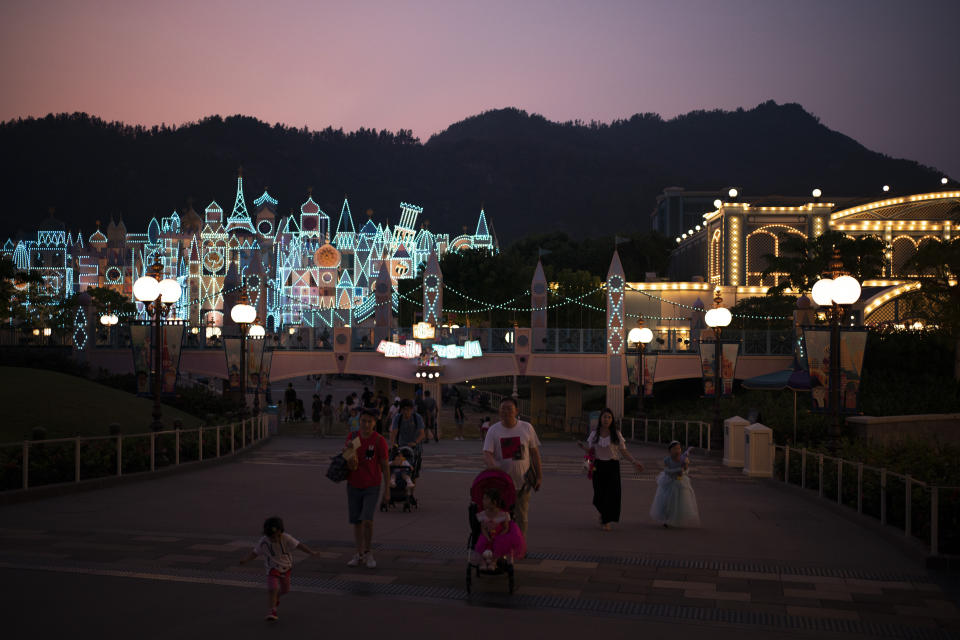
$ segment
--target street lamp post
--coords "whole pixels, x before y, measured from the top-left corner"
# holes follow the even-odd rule
[[[834,248],[834,254],[828,270],[829,277],[824,277],[816,282],[811,291],[811,296],[817,305],[830,307],[829,321],[830,331],[830,359],[829,390],[832,418],[828,433],[828,449],[832,452],[836,452],[838,448],[842,429],[840,375],[840,325],[846,306],[856,303],[861,293],[861,284],[845,271],[838,251]]]
[[[172,307],[179,299],[182,293],[181,287],[176,280],[168,278],[160,280],[163,271],[159,262],[155,262],[151,268],[149,274],[139,278],[133,285],[133,293],[136,300],[143,303],[152,322],[154,331],[154,346],[153,387],[154,403],[153,407],[151,429],[155,431],[162,431],[160,400],[162,376],[162,358],[163,322]]]
[[[637,361],[636,366],[637,372],[638,404],[639,416],[642,420],[645,416],[644,400],[645,402],[645,367],[644,358],[646,345],[650,343],[653,339],[653,333],[650,329],[643,326],[644,322],[640,320],[637,327],[630,330],[627,337],[628,345],[633,344],[637,350]]]
[[[108,308],[104,314],[100,318],[100,323],[107,328],[108,333],[107,336],[107,341],[110,346],[113,346],[112,333],[112,327],[118,323],[118,316]]]
[[[715,348],[713,372],[714,392],[714,413],[711,431],[711,447],[722,448],[723,428],[720,411],[720,398],[722,391],[722,382],[721,371],[722,359],[721,336],[722,329],[730,324],[732,317],[730,310],[722,306],[723,301],[719,288],[715,290],[714,308],[707,311],[704,318],[705,322],[713,331]]]
[[[246,369],[246,341],[248,329],[256,320],[256,311],[254,307],[249,304],[249,300],[246,290],[242,290],[239,297],[238,303],[231,308],[231,319],[240,326],[241,331],[240,358],[240,384],[241,400],[240,413],[242,419],[247,417],[246,397],[245,399],[247,374]]]
[[[247,333],[248,338],[256,340],[263,340],[265,337],[265,329],[260,323],[259,318],[258,317],[250,327]],[[254,417],[258,416],[260,412],[259,393],[259,387],[262,382],[258,371],[258,385],[255,391],[254,398],[253,415]]]

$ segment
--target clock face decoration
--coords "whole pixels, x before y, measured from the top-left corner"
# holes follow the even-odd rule
[[[430,288],[436,288],[439,284],[437,275],[428,275],[425,279],[425,285]]]
[[[104,275],[108,283],[114,284],[122,282],[122,273],[120,269],[116,266],[112,266],[107,268]]]
[[[218,271],[223,267],[224,262],[223,257],[219,251],[210,249],[204,258],[204,265],[208,270],[213,272]]]

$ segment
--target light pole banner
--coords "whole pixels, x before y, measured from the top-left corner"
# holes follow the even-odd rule
[[[839,379],[840,401],[840,413],[859,413],[859,390],[868,330],[859,328],[840,328]],[[811,382],[812,412],[827,413],[832,411],[830,389],[830,327],[804,327],[804,337]]]
[[[644,397],[653,397],[653,385],[655,378],[656,365],[658,356],[656,355],[646,355],[642,358],[643,362],[643,383],[642,388]]]
[[[228,385],[230,389],[240,389],[240,383],[241,338],[224,338],[223,343],[225,351],[228,379]]]
[[[248,376],[247,381],[246,388],[249,393],[256,392],[259,386],[262,375],[262,361],[264,353],[264,340],[260,339],[251,339],[247,338],[247,351],[246,364]]]
[[[162,372],[161,389],[164,394],[175,394],[183,339],[185,331],[185,326],[180,324],[166,325],[163,328],[162,361]]]
[[[263,393],[269,388],[270,382],[270,372],[271,368],[273,351],[264,349],[262,357],[261,364],[258,387],[258,392]]]
[[[130,326],[131,344],[136,382],[136,393],[141,396],[151,396],[150,378],[152,349],[152,326],[135,324]]]
[[[732,397],[734,377],[740,346],[739,342],[725,342],[721,341],[721,354],[720,377],[722,387],[721,397]],[[704,389],[704,397],[714,397],[716,391],[714,387],[716,340],[701,340],[699,351],[700,355]]]
[[[812,412],[819,413],[828,413],[830,409],[829,379],[830,375],[830,327],[805,327],[803,336],[810,377],[811,389]]]

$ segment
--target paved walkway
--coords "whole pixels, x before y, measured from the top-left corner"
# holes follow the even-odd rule
[[[263,597],[261,567],[236,564],[258,537],[265,516],[281,514],[289,532],[322,552],[317,558],[299,557],[288,610],[305,630],[311,629],[309,611],[327,609],[331,615],[361,607],[354,598],[373,595],[366,605],[400,614],[402,603],[429,609],[439,638],[446,622],[472,620],[479,628],[490,622],[488,608],[464,607],[467,490],[480,465],[479,441],[443,441],[426,446],[423,476],[418,483],[419,511],[378,513],[375,522],[376,571],[344,566],[352,552],[351,531],[346,522],[344,488],[323,477],[328,458],[339,448],[339,438],[278,437],[232,463],[105,489],[0,507],[0,565],[5,600],[19,603],[13,622],[35,630],[38,614],[51,633],[70,630],[76,621],[56,614],[66,600],[100,590],[111,595],[110,618],[143,617],[141,597],[175,600],[177,592],[202,591],[220,614],[197,614],[207,632],[219,633],[239,617],[258,624]],[[580,452],[572,443],[548,442],[544,445],[545,475],[543,490],[532,499],[528,559],[517,564],[517,594],[506,596],[506,580],[490,577],[476,581],[472,603],[507,608],[527,621],[553,621],[563,629],[574,629],[552,614],[567,610],[632,628],[697,631],[706,624],[714,634],[798,637],[886,637],[941,638],[960,631],[960,611],[934,575],[871,528],[771,482],[750,480],[710,459],[696,459],[692,477],[705,527],[695,530],[664,530],[647,516],[662,449],[634,446],[648,470],[640,475],[627,470],[624,479],[624,518],[613,532],[600,532],[590,500],[590,484],[580,472]],[[62,596],[56,600],[19,594],[21,583]],[[175,632],[180,623],[160,617],[150,621],[157,631]],[[331,604],[330,595],[340,596],[341,605]]]

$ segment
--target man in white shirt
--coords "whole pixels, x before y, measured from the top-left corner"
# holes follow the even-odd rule
[[[540,489],[542,478],[542,471],[539,440],[533,427],[530,423],[518,419],[518,407],[514,398],[506,397],[501,403],[499,409],[500,421],[491,426],[484,441],[483,453],[487,468],[501,470],[510,475],[517,490],[517,499],[514,511],[514,517],[522,533],[526,536],[530,493]],[[532,468],[534,479],[525,480],[526,473]]]

